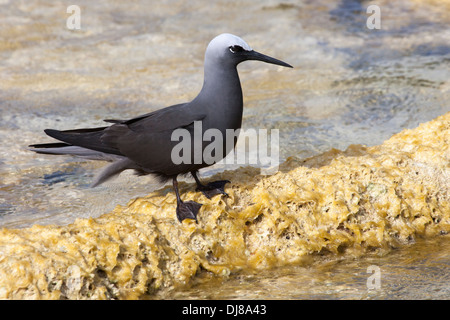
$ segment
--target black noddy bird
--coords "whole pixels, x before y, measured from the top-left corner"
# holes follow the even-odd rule
[[[210,42],[206,50],[204,64],[204,82],[201,91],[191,102],[174,105],[127,120],[104,120],[112,125],[95,128],[78,129],[61,131],[47,128],[44,133],[62,142],[30,145],[31,150],[43,154],[72,155],[94,160],[112,161],[96,178],[91,186],[95,187],[126,169],[134,169],[138,175],[153,174],[163,182],[172,179],[177,201],[176,216],[181,223],[184,219],[197,219],[197,213],[202,205],[193,201],[182,201],[179,194],[177,176],[191,173],[197,183],[197,191],[201,191],[209,198],[218,194],[225,194],[224,187],[228,180],[216,181],[205,185],[201,183],[197,175],[199,169],[213,165],[204,161],[187,161],[175,164],[172,158],[172,150],[179,142],[173,141],[172,134],[177,129],[186,129],[193,137],[195,122],[201,122],[203,132],[211,128],[218,129],[225,138],[227,129],[237,130],[241,128],[243,109],[243,95],[237,69],[238,64],[247,60],[258,60],[268,63],[292,68],[292,66],[282,61],[254,51],[243,39],[231,34],[221,34]],[[223,156],[220,160],[234,149],[236,142],[226,145],[224,138]],[[200,145],[203,151],[209,143],[203,141]],[[193,151],[190,159],[194,159]]]

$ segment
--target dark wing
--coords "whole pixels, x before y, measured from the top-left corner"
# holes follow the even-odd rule
[[[53,129],[48,129],[44,130],[47,135],[56,139],[67,143],[74,146],[77,146],[106,153],[113,154],[122,155],[119,150],[103,143],[101,138],[104,133],[104,130],[108,127],[99,127],[101,128],[78,129],[61,131]]]
[[[171,151],[176,142],[171,141],[172,132],[177,128],[192,127],[193,122],[203,120],[207,115],[193,112],[189,109],[189,104],[179,104],[159,110],[127,120],[108,120],[115,123],[108,127],[91,128],[60,131],[52,129],[46,129],[45,132],[50,136],[73,146],[77,146],[110,154],[124,156],[135,162],[141,166],[150,170],[160,171],[171,162]]]
[[[163,109],[126,121],[119,122],[105,129],[101,137],[102,143],[118,151],[141,166],[151,170],[159,171],[171,162],[171,153],[173,146],[177,143],[171,140],[172,133],[175,129],[190,127],[196,121],[202,121],[206,116],[206,114],[192,112],[186,103],[182,105],[177,105]]]
[[[168,115],[172,115],[173,111],[179,111],[181,108],[187,104],[177,104],[179,105],[175,105],[161,109],[145,114],[129,119],[125,120],[113,119],[108,119],[102,120],[109,123],[120,124],[126,124],[128,125],[143,119],[148,118],[160,118]]]

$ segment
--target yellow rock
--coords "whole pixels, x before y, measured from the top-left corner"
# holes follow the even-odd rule
[[[261,176],[258,169],[248,167],[222,173],[213,178],[232,180],[227,190],[228,198],[217,196],[210,200],[194,190],[193,185],[181,184],[184,199],[203,203],[197,224],[189,219],[179,224],[175,215],[176,198],[169,187],[142,198],[134,199],[125,207],[118,206],[115,210],[96,219],[79,219],[69,226],[36,226],[26,229],[0,229],[0,298],[13,299],[133,299],[186,284],[202,269],[222,277],[243,269],[261,269],[301,262],[315,253],[358,255],[371,250],[386,250],[410,242],[416,237],[429,237],[450,232],[450,205],[449,200],[450,174],[450,112],[413,130],[405,130],[378,146],[366,148],[360,145],[352,145],[344,152],[334,149],[315,157],[304,160],[290,158],[280,166],[280,171],[272,176]]]

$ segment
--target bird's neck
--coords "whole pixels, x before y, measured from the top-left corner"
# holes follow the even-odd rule
[[[217,64],[213,66],[205,64],[204,83],[201,91],[197,98],[204,103],[208,104],[208,108],[217,115],[220,114],[224,117],[235,119],[232,126],[240,128],[242,118],[243,104],[243,99],[242,90],[239,77],[236,66],[225,67]]]
[[[225,67],[218,65],[211,66],[209,65],[205,65],[205,72],[202,90],[200,92],[199,96],[203,96],[221,104],[236,103],[242,104],[242,91],[241,84],[238,73],[235,66]]]

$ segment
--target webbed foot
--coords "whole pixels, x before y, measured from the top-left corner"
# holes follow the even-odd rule
[[[196,202],[192,201],[186,201],[184,202],[182,201],[177,203],[176,214],[179,221],[181,222],[185,219],[194,219],[197,223],[197,215],[202,205]]]
[[[196,190],[201,192],[209,199],[218,194],[222,194],[226,196],[228,196],[228,195],[224,190],[225,184],[230,183],[230,181],[228,180],[219,180],[221,181],[217,181],[211,182],[206,185],[201,184],[197,183],[197,187]]]

